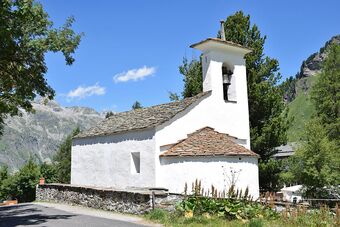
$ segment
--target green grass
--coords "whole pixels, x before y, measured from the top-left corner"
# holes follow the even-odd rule
[[[234,220],[230,221],[222,217],[218,217],[206,215],[194,216],[190,218],[184,216],[177,212],[172,212],[172,213],[159,209],[155,209],[145,216],[145,218],[153,222],[156,222],[164,225],[165,226],[182,227],[186,226],[193,227],[199,226],[233,227],[278,227],[285,226],[290,227],[321,226],[330,227],[340,226],[335,223],[337,218],[335,217],[327,211],[316,211],[308,213],[303,213],[290,217],[286,217],[280,216],[279,218],[267,220],[258,218],[245,221],[238,220]]]
[[[242,222],[238,221],[226,221],[225,219],[217,217],[203,216],[195,216],[191,218],[187,218],[183,216],[176,212],[170,213],[160,209],[156,209],[147,214],[145,219],[162,224],[165,226],[172,226],[177,227],[192,226],[203,226],[201,227],[206,226],[210,227],[215,226],[236,226],[234,227],[244,226]]]
[[[289,118],[293,119],[287,133],[289,142],[295,142],[304,139],[305,124],[310,120],[312,116],[315,112],[314,106],[310,98],[310,93],[311,87],[315,82],[318,76],[311,76],[313,77],[303,78],[297,83],[297,95],[295,99],[289,104],[289,110],[288,114]],[[303,84],[305,84],[310,88],[306,91],[304,91]]]

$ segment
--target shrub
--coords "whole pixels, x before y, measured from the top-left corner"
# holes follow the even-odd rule
[[[2,195],[3,195],[3,199],[18,199],[19,202],[29,202],[35,200],[35,186],[38,184],[40,175],[39,166],[35,164],[31,158],[20,170],[20,171],[7,177],[2,183],[0,190]]]
[[[267,207],[260,204],[256,202],[253,202],[251,197],[248,193],[248,187],[244,192],[237,190],[235,192],[235,187],[233,186],[230,187],[227,193],[218,193],[214,187],[211,188],[211,195],[209,192],[207,196],[203,196],[204,191],[201,187],[201,182],[196,180],[192,187],[192,195],[187,196],[182,202],[177,205],[177,210],[186,216],[200,216],[204,214],[209,214],[214,216],[223,217],[229,220],[249,220],[255,218],[260,218],[264,217],[269,219],[278,217],[278,213]],[[187,189],[187,185],[185,188]]]
[[[50,164],[43,162],[40,166],[40,171],[41,177],[43,177],[44,178],[46,183],[54,183],[58,182],[57,170],[55,165],[54,164]]]

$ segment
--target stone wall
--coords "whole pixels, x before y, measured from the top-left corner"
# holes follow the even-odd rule
[[[62,203],[73,205],[79,205],[92,208],[100,209],[117,212],[135,214],[143,214],[155,208],[160,208],[169,210],[173,210],[176,204],[182,199],[182,195],[171,194],[164,190],[135,189],[131,190],[119,190],[104,188],[95,188],[62,184],[45,184],[41,185],[38,185],[36,189],[36,200],[39,201]]]

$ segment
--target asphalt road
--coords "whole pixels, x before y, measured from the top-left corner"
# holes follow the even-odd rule
[[[99,227],[106,227],[111,226],[126,227],[147,226],[136,223],[125,221],[99,217],[64,211],[64,210],[57,209],[38,204],[23,204],[19,205],[15,205],[11,206],[0,207],[0,226],[3,227],[26,226],[55,226],[66,227],[70,226],[74,227],[81,226],[88,227],[92,226]]]

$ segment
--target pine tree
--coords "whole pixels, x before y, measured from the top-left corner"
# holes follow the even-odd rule
[[[64,183],[68,184],[70,183],[71,175],[71,154],[72,142],[72,138],[80,132],[79,128],[76,128],[72,133],[72,134],[67,137],[65,141],[61,144],[59,149],[57,153],[54,158],[54,160],[56,171],[56,175],[59,183]]]
[[[109,117],[114,115],[115,114],[111,111],[110,111],[106,113],[105,118],[109,118]]]
[[[244,15],[241,10],[226,19],[225,26],[225,30],[226,40],[237,43],[252,49],[252,52],[246,55],[247,79],[250,124],[251,140],[251,149],[260,155],[262,161],[267,161],[276,152],[275,147],[287,143],[287,137],[286,132],[288,128],[287,116],[287,112],[284,112],[285,106],[283,100],[283,93],[278,84],[280,78],[278,61],[274,59],[265,56],[263,52],[266,36],[262,36],[257,26],[250,24],[250,15]],[[201,63],[196,60],[192,60],[189,64],[185,57],[183,63],[179,68],[181,73],[184,77],[184,88],[182,94],[184,98],[194,96],[202,91],[202,70]]]
[[[260,155],[262,160],[266,161],[276,152],[275,147],[286,143],[287,139],[286,131],[288,127],[285,114],[282,114],[285,107],[282,99],[283,95],[281,90],[277,85],[281,77],[279,73],[279,64],[277,60],[268,57],[264,55],[264,44],[267,36],[262,36],[258,28],[255,24],[251,26],[249,15],[244,15],[241,10],[226,19],[225,26],[225,30],[226,40],[237,43],[252,49],[252,52],[245,56],[246,61],[247,73],[248,96],[251,138],[251,149]]]
[[[132,106],[133,111],[134,110],[143,108],[143,107],[140,102],[136,101]]]
[[[194,59],[189,63],[187,58],[183,58],[183,62],[181,66],[179,66],[179,71],[184,77],[183,81],[184,83],[184,88],[182,94],[183,97],[185,98],[194,96],[202,92],[203,88],[202,70],[202,66],[201,62]]]
[[[318,80],[315,84],[312,89],[311,95],[317,114],[320,119],[322,124],[326,127],[327,133],[330,139],[337,141],[340,146],[340,45],[333,44],[329,46],[326,59],[323,64],[322,70]]]

